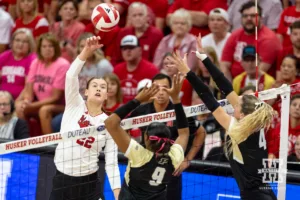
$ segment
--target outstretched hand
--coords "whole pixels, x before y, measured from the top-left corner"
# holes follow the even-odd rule
[[[167,57],[167,59],[171,61],[171,65],[170,63],[167,67],[174,67],[178,69],[182,74],[185,74],[189,72],[190,70],[187,64],[187,54],[184,54],[184,56],[182,59],[178,50],[175,52],[173,52],[172,57]]]
[[[157,84],[153,83],[149,89],[147,86],[148,84],[145,86],[141,92],[139,92],[135,98],[136,99],[141,103],[143,103],[147,102],[152,98],[156,95],[155,94],[159,91],[159,86]]]
[[[80,53],[78,57],[82,60],[87,60],[91,55],[92,57],[92,55],[95,50],[100,48],[104,46],[100,42],[101,39],[100,36],[94,36],[89,38],[86,41],[85,47],[84,48],[81,53]]]
[[[180,101],[179,93],[180,93],[185,76],[180,73],[173,75],[172,84],[172,88],[161,88],[164,90],[169,94],[173,101],[173,103],[179,103]]]
[[[202,46],[202,39],[201,34],[200,32],[197,38],[197,51],[202,54],[205,53],[205,52]],[[196,53],[196,51],[192,51],[192,53]]]

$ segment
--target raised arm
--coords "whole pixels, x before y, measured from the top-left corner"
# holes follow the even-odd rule
[[[111,115],[104,121],[106,129],[110,134],[117,145],[122,152],[125,153],[129,146],[131,138],[125,130],[120,126],[121,120],[125,118],[129,113],[141,104],[141,103],[146,102],[158,92],[158,86],[155,84],[151,84],[153,85],[149,88],[145,87],[144,88],[135,98],[119,108]]]
[[[189,130],[188,121],[185,114],[183,107],[181,103],[179,95],[184,79],[184,77],[183,79],[180,73],[179,74],[173,76],[172,88],[163,88],[170,96],[174,105],[174,108],[176,116],[176,124],[178,131],[178,136],[176,140],[175,139],[175,144],[180,144],[185,152],[187,145],[189,137]]]
[[[182,73],[187,74],[187,79],[191,84],[198,95],[202,100],[206,106],[212,113],[213,115],[220,124],[227,130],[228,130],[230,123],[231,118],[219,104],[216,99],[215,99],[208,86],[204,83],[202,81],[199,77],[195,76],[197,75],[191,71],[190,70],[186,63],[187,56],[186,53],[183,59],[180,56],[178,50],[173,56],[173,58],[168,58],[171,59],[174,66],[178,68],[178,70]]]
[[[86,60],[92,55],[95,50],[101,48],[103,45],[99,43],[101,37],[97,37],[93,36],[95,37],[88,38],[85,45],[84,49],[82,51],[73,62],[70,67],[66,74],[65,91],[66,107],[76,106],[82,102],[83,100],[79,92],[79,83],[78,76],[82,69]]]
[[[215,66],[207,56],[204,51],[202,47],[201,38],[202,40],[200,33],[197,39],[197,51],[195,52],[197,57],[201,60],[209,72],[213,79],[216,84],[221,91],[226,97],[226,98],[230,103],[233,106],[237,105],[239,101],[239,99],[238,95],[234,92],[232,84],[224,75],[219,68]]]

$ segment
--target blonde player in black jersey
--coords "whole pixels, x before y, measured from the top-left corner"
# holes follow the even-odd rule
[[[186,148],[189,136],[188,122],[184,111],[179,99],[179,95],[183,80],[179,74],[173,78],[173,85],[171,89],[160,87],[154,83],[150,88],[145,87],[134,99],[118,109],[107,119],[105,121],[105,125],[121,151],[125,153],[125,155],[129,160],[125,177],[125,181],[121,189],[119,200],[162,200],[166,199],[166,187],[171,178],[174,171],[181,163],[184,159],[184,152]],[[158,90],[166,90],[170,95],[174,104],[178,131],[178,137],[175,142],[170,139],[171,135],[169,128],[164,123],[156,122],[152,122],[147,128],[144,134],[146,149],[134,140],[124,131],[120,125],[121,120],[127,116],[130,112],[142,103],[146,102],[158,92]]]
[[[225,95],[228,100],[234,108],[234,117],[229,116],[224,109],[219,104],[214,97],[210,90],[189,68],[186,63],[186,54],[182,60],[178,52],[173,54],[174,57],[170,59],[173,62],[172,67],[176,66],[180,72],[187,75],[187,79],[191,84],[204,103],[219,123],[227,130],[225,150],[228,157],[232,169],[233,175],[237,182],[239,187],[242,200],[275,200],[276,197],[269,185],[263,181],[263,174],[258,174],[259,170],[264,169],[263,160],[268,158],[264,129],[268,128],[273,118],[274,111],[271,106],[261,101],[253,95],[245,95],[241,98],[234,92],[231,83],[226,79],[224,75],[209,59],[202,49],[201,40],[201,36],[199,36],[197,41],[198,45],[198,49],[196,55],[203,63],[206,67],[219,88]],[[252,52],[246,52],[250,54]]]

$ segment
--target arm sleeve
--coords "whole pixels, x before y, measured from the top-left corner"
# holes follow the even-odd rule
[[[187,74],[187,79],[191,84],[198,95],[204,103],[208,109],[212,112],[213,112],[220,106],[219,104],[211,92],[208,86],[204,84],[200,78],[196,76],[194,72],[190,71]]]
[[[24,120],[18,119],[15,126],[14,133],[14,139],[22,139],[29,138],[29,130],[27,122]]]
[[[65,89],[65,95],[66,107],[75,107],[83,102],[83,100],[79,92],[79,83],[78,76],[85,62],[81,60],[77,57],[73,62],[70,67],[66,74]]]
[[[121,188],[120,175],[120,173],[118,165],[118,150],[117,146],[109,133],[107,133],[106,136],[106,143],[104,151],[105,155],[105,168],[109,181],[112,190],[119,188]]]
[[[144,165],[145,163],[149,162],[154,154],[142,146],[133,139],[131,139],[130,143],[127,150],[126,149],[125,155],[129,160],[132,167],[140,167]]]
[[[184,152],[182,147],[178,144],[173,144],[171,147],[171,148],[168,154],[170,157],[172,161],[172,163],[175,169],[177,169],[182,162],[183,162],[184,158]]]
[[[222,92],[225,96],[226,96],[232,92],[233,90],[232,84],[231,83],[224,75],[211,61],[208,57],[202,61],[204,62],[203,63],[208,70],[212,77],[218,87]]]

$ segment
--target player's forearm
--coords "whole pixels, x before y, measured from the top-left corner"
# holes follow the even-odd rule
[[[77,78],[83,67],[85,63],[85,60],[82,58],[81,58],[78,56],[72,63],[66,74],[66,83],[67,81],[66,85],[74,84],[70,82],[69,78],[76,78],[77,81],[79,79]]]
[[[117,146],[114,141],[111,138],[106,141],[105,154],[105,167],[106,173],[108,177],[110,185],[112,189],[113,190],[121,188],[120,175],[120,173],[118,163],[118,151]]]
[[[187,79],[193,87],[193,88],[206,106],[211,112],[213,112],[220,106],[210,90],[210,88],[198,77],[197,77],[195,73],[191,71],[189,71],[186,77]]]
[[[120,188],[116,188],[118,189],[114,189],[113,191],[115,199],[116,200],[118,200],[119,195],[120,191]]]
[[[194,138],[192,146],[190,150],[186,156],[186,159],[189,161],[193,160],[201,148],[204,142],[206,134],[204,130],[204,132],[197,131],[195,138]]]

